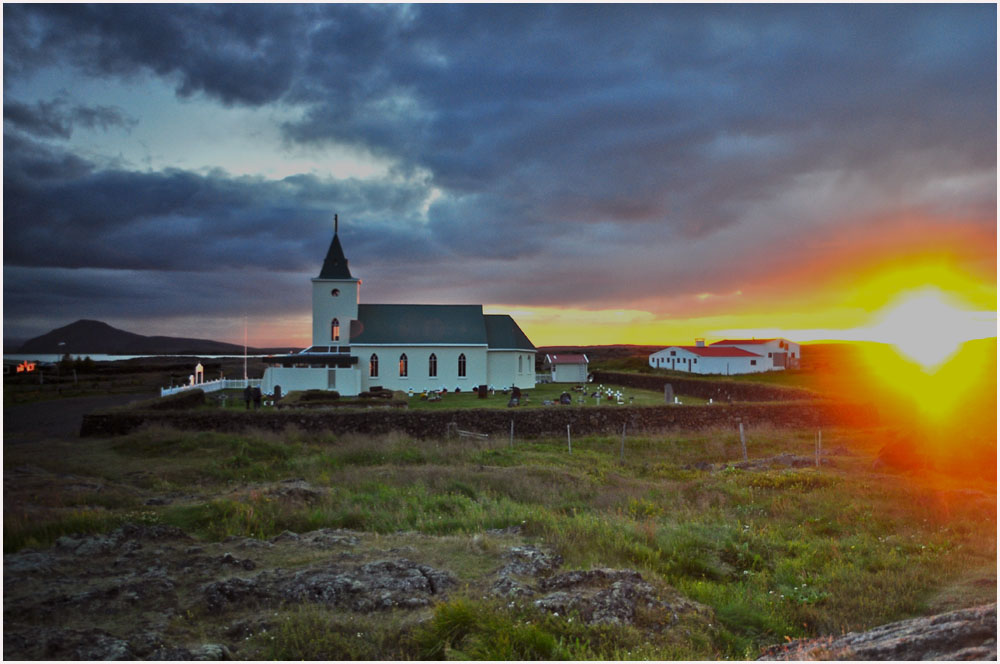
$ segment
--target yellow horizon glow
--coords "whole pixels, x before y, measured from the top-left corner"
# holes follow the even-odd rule
[[[701,290],[655,298],[645,296],[614,308],[538,306],[499,302],[484,305],[485,313],[510,314],[536,347],[622,345],[664,346],[691,343],[698,337],[710,342],[724,338],[783,337],[801,343],[824,341],[864,341],[892,344],[923,358],[925,367],[939,364],[959,342],[997,336],[995,275],[969,273],[954,259],[935,255],[912,258],[908,261],[899,257],[852,269],[848,267],[824,280],[806,273],[787,280],[788,286],[735,284],[738,288],[716,296]],[[311,337],[311,315],[305,313],[279,318],[250,317],[250,345],[260,347],[309,346]],[[242,323],[233,342],[242,343]],[[916,340],[914,330],[919,330],[925,341]]]

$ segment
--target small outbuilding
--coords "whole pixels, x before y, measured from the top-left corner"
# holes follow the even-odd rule
[[[551,373],[551,382],[558,383],[583,383],[587,381],[589,361],[585,354],[546,354],[544,362],[545,370]]]

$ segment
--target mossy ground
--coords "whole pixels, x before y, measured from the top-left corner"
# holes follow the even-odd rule
[[[373,437],[304,432],[230,434],[150,428],[122,438],[22,445],[5,449],[4,551],[46,547],[62,534],[106,531],[127,520],[172,524],[210,542],[232,535],[267,538],[287,530],[302,532],[323,527],[348,528],[420,548],[427,562],[473,580],[494,570],[498,553],[513,538],[488,535],[487,530],[521,526],[515,540],[538,543],[564,556],[566,568],[629,567],[713,608],[718,622],[710,632],[693,628],[651,641],[635,627],[595,628],[484,599],[481,592],[459,589],[419,620],[401,615],[354,616],[309,606],[281,611],[275,631],[251,638],[241,655],[287,659],[307,658],[686,659],[755,657],[760,647],[790,638],[871,628],[888,621],[996,599],[996,485],[957,484],[944,477],[873,472],[872,461],[887,433],[881,430],[828,430],[822,440],[836,466],[752,471],[718,466],[742,458],[737,432],[718,430],[628,436],[623,464],[618,436],[574,437],[572,454],[561,439],[501,441],[414,440],[400,434]],[[751,458],[812,453],[814,431],[768,429],[747,431]],[[324,492],[316,501],[279,501],[257,487],[289,478],[301,478]],[[169,505],[146,505],[147,498],[169,495]],[[718,465],[710,471],[692,468],[699,461]]]

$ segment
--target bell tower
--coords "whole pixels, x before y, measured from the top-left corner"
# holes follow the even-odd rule
[[[319,276],[312,279],[312,315],[313,319],[312,346],[349,346],[351,323],[358,319],[358,308],[360,279],[352,277],[338,235],[338,219],[335,213],[334,220],[334,234]]]

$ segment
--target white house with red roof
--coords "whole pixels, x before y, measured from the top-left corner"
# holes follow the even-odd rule
[[[712,343],[710,346],[714,348],[718,347],[739,348],[760,355],[768,360],[769,370],[782,370],[786,368],[798,369],[800,365],[801,354],[800,345],[783,338],[771,338],[769,339],[726,339]]]
[[[723,340],[706,346],[703,339],[699,339],[694,346],[670,346],[650,355],[649,362],[650,367],[699,374],[733,375],[797,368],[800,355],[799,345],[784,339],[748,340]]]
[[[551,374],[551,382],[558,383],[585,383],[588,376],[589,360],[585,354],[546,354],[544,362],[545,367]]]

